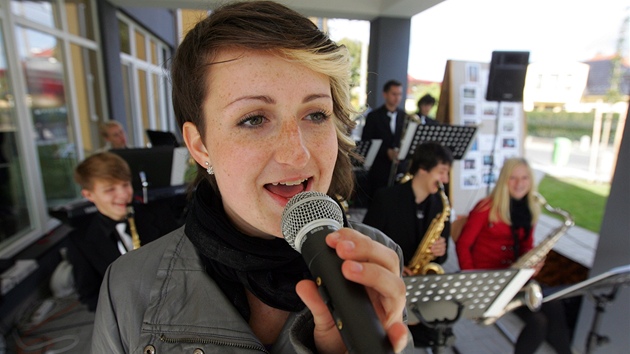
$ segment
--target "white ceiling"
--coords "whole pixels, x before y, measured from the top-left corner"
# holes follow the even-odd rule
[[[277,2],[282,3],[294,9],[307,16],[333,18],[341,18],[363,20],[372,20],[378,17],[409,18],[429,8],[446,0],[277,0]],[[205,9],[209,10],[225,2],[225,0],[110,0],[115,5],[121,7],[153,7],[191,9]]]

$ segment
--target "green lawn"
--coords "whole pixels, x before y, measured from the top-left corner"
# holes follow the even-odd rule
[[[567,211],[572,215],[576,225],[596,233],[599,233],[608,196],[610,189],[610,183],[592,183],[582,180],[570,178],[562,178],[560,179],[549,176],[545,176],[537,188],[551,206],[560,208]],[[543,209],[546,214],[550,213]]]

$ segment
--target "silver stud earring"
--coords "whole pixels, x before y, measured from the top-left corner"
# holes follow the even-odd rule
[[[208,161],[206,161],[205,164],[207,168],[206,170],[209,175],[213,175],[214,174],[214,170],[212,166],[210,166]]]

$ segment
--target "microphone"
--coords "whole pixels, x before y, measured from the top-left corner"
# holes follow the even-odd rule
[[[325,236],[343,227],[343,215],[340,207],[334,200],[325,194],[318,192],[311,191],[300,193],[290,199],[282,214],[282,232],[285,239],[293,248],[302,254],[318,286],[319,292],[327,305],[349,353],[373,354],[393,353],[393,348],[377,316],[364,286],[346,279],[341,272],[341,267],[343,260],[338,257],[335,250],[329,247],[325,242]]]

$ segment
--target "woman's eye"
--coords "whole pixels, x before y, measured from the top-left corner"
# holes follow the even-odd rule
[[[330,116],[331,115],[324,112],[315,112],[308,115],[307,118],[315,122],[322,122],[327,120]]]
[[[239,125],[252,126],[258,126],[264,123],[265,118],[263,116],[259,115],[254,115],[256,116],[252,116],[244,118],[239,124]]]

